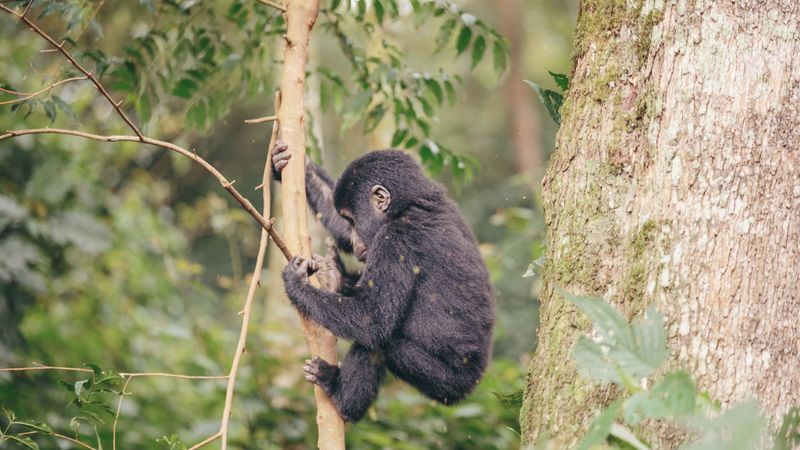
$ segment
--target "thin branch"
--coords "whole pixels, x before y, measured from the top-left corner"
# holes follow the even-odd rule
[[[80,80],[84,80],[89,79],[84,76],[82,77],[74,77],[62,80],[56,83],[42,89],[36,92],[30,93],[21,93],[8,90],[0,88],[4,92],[16,95],[24,96],[17,99],[5,101],[0,102],[0,105],[12,104],[25,101],[30,99],[43,93],[47,92],[60,85],[68,82]]]
[[[262,229],[257,256],[242,314],[242,324],[239,338],[229,373],[228,384],[220,429],[221,441],[221,450],[227,450],[227,437],[237,374],[241,357],[245,353],[247,333],[253,301],[257,287],[260,286],[260,280],[267,248],[268,238],[266,230]],[[272,176],[271,169],[271,149],[274,147],[278,131],[278,123],[276,122],[273,127],[267,153],[262,179],[262,183],[265,187],[262,192],[263,208],[264,215],[269,216],[270,210],[271,193],[268,187]],[[280,102],[280,94],[276,91],[275,98],[275,110],[279,110]]]
[[[41,434],[48,435],[62,439],[70,442],[76,445],[89,449],[94,450],[98,450],[93,447],[81,441],[68,436],[53,432],[48,433],[40,431],[32,431],[26,432],[16,434],[19,436],[24,436],[37,434]]]
[[[202,375],[187,375],[170,373],[156,372],[120,372],[119,375],[123,377],[163,377],[184,379],[213,380],[228,379],[227,375],[206,376]],[[94,371],[88,368],[68,367],[58,366],[37,365],[33,366],[27,367],[0,368],[0,372],[37,371],[43,371],[48,370],[93,373]]]
[[[134,377],[129,376],[125,382],[120,393],[120,397],[118,403],[114,419],[112,426],[112,450],[116,450],[116,431],[122,405],[126,389]]]
[[[271,116],[267,116],[258,118],[244,120],[244,123],[249,124],[259,124],[267,122],[269,122],[277,120],[277,116],[273,115],[269,115]]]
[[[219,180],[223,188],[229,192],[237,201],[267,232],[286,258],[290,260],[292,255],[281,236],[274,230],[272,221],[265,219],[255,208],[250,201],[243,196],[215,167],[194,152],[172,143],[150,138],[143,135],[136,136],[124,135],[100,135],[73,130],[52,128],[39,129],[9,130],[4,134],[0,134],[0,141],[21,135],[40,134],[60,134],[80,137],[93,140],[108,142],[119,142],[123,141],[134,142],[139,142],[177,152],[192,159],[203,167],[209,173]]]
[[[29,19],[24,15],[28,12],[28,7],[22,15],[18,13],[0,3],[0,9],[18,18],[32,30],[56,48],[72,65],[86,76],[95,86],[98,90],[111,104],[122,119],[138,137],[140,141],[144,141],[144,137],[141,132],[131,120],[122,110],[120,106],[122,102],[115,102],[111,97],[109,93],[94,75],[75,60],[72,56],[64,47],[64,42],[58,43]]]
[[[287,11],[285,7],[274,2],[267,0],[256,0],[260,3],[269,6],[285,13]]]
[[[196,450],[212,442],[221,437],[221,433],[217,431],[217,433],[209,437],[197,444],[189,448],[188,450]]]

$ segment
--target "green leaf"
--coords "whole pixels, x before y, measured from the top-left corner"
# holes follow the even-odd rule
[[[651,448],[643,442],[629,429],[617,423],[615,423],[611,426],[609,434],[615,438],[625,443],[636,450],[651,450]]]
[[[152,113],[152,106],[150,97],[146,92],[139,96],[139,97],[135,103],[135,107],[141,123],[146,123],[150,120]]]
[[[584,336],[580,336],[576,342],[571,354],[572,358],[575,362],[581,375],[594,381],[601,382],[611,382],[622,385],[622,380],[615,366],[606,360],[603,349],[597,343],[593,342]]]
[[[644,364],[650,367],[659,367],[667,358],[669,353],[666,345],[667,337],[664,319],[663,315],[656,309],[655,305],[650,305],[645,311],[643,316],[636,318],[632,323],[632,328],[635,346],[640,349],[637,353]]]
[[[375,10],[375,13],[377,21],[380,25],[383,21],[384,15],[384,9],[383,5],[380,0],[373,0],[373,6]]]
[[[523,392],[521,389],[513,392],[504,393],[492,392],[501,402],[504,406],[512,411],[517,414],[522,406],[523,402]]]
[[[341,4],[341,0],[332,0],[330,8],[332,10],[336,10],[339,6]]]
[[[507,49],[503,42],[499,40],[495,40],[493,44],[493,66],[496,74],[499,75],[503,73],[506,67],[507,63]]]
[[[654,385],[651,390],[637,392],[627,400],[623,415],[626,422],[632,424],[636,424],[645,419],[661,419],[676,418],[694,413],[695,407],[695,384],[687,372],[677,371],[668,374]]]
[[[433,79],[429,78],[424,80],[424,82],[429,91],[433,93],[437,101],[440,105],[444,102],[444,94],[442,89],[438,82]]]
[[[383,104],[379,104],[370,111],[367,115],[365,122],[365,133],[368,133],[374,130],[380,123],[385,115],[386,109]]]
[[[435,113],[433,108],[431,104],[423,97],[417,97],[418,102],[419,102],[422,107],[424,113],[429,117],[434,117]],[[427,132],[426,135],[428,134]]]
[[[563,91],[567,91],[569,87],[569,80],[567,75],[563,74],[555,73],[549,70],[548,72],[554,80],[557,86]]]
[[[793,406],[784,417],[780,428],[776,434],[772,450],[791,450],[800,444],[800,406]]]
[[[456,99],[456,95],[454,86],[452,82],[448,80],[444,81],[445,90],[447,94],[448,100],[448,102],[452,105],[454,104]]]
[[[199,101],[191,106],[187,111],[186,120],[188,126],[200,129],[204,128],[207,118],[207,108],[205,102]]]
[[[564,99],[563,95],[554,91],[542,88],[538,85],[527,80],[523,80],[531,86],[538,95],[541,101],[551,118],[560,126],[561,122],[560,109],[563,103]]]
[[[84,366],[92,369],[93,373],[96,377],[101,375],[102,374],[102,370],[98,364],[94,363],[85,363]]]
[[[599,336],[598,343],[613,347],[618,344],[628,348],[633,347],[633,334],[627,322],[612,306],[607,303],[600,297],[576,296],[562,291],[561,295],[572,303],[591,320],[593,325]]]
[[[438,34],[435,41],[436,47],[435,53],[440,51],[451,41],[452,34],[455,29],[457,22],[456,18],[450,18],[443,23],[439,28]]]
[[[481,60],[485,52],[486,46],[486,41],[483,35],[479,35],[475,40],[472,47],[471,60],[472,58],[471,67],[474,68]]]
[[[400,128],[402,129],[397,129],[393,135],[391,142],[391,147],[396,147],[400,145],[408,135],[408,128]]]
[[[472,31],[469,27],[465,25],[461,29],[457,38],[456,46],[457,52],[459,55],[465,51],[469,45],[472,35]]]
[[[116,80],[110,85],[110,89],[123,92],[130,93],[134,92],[137,83],[136,70],[134,64],[127,60],[125,63],[115,68],[110,75]]]
[[[83,379],[85,380],[80,380],[75,382],[73,385],[73,391],[75,395],[77,398],[81,398],[81,395],[84,391],[84,386],[91,381],[87,379]]]
[[[435,142],[428,140],[421,147],[419,151],[423,164],[430,170],[432,174],[436,174],[440,172],[444,165],[444,158],[438,146]]]
[[[24,436],[7,435],[6,437],[10,440],[14,441],[30,449],[35,450],[39,450],[39,447],[37,443],[33,441],[30,437]]]
[[[49,119],[51,125],[57,118],[57,113],[55,104],[51,101],[45,101],[41,104],[43,104],[47,118]]]
[[[198,86],[197,82],[190,78],[183,78],[177,83],[172,92],[172,94],[176,96],[181,98],[188,99],[196,92],[199,86]]]
[[[38,431],[42,433],[49,434],[53,433],[53,429],[48,425],[44,423],[29,421],[17,421],[16,424]]]
[[[589,377],[598,381],[610,381],[616,383],[629,390],[634,390],[637,381],[652,374],[666,360],[667,352],[663,318],[653,306],[644,312],[644,317],[635,321],[633,327],[629,326],[623,317],[610,305],[600,298],[573,296],[560,290],[561,295],[574,304],[590,318],[598,335],[595,343],[583,337],[579,339],[573,352],[573,356],[581,371]]]
[[[607,438],[614,422],[619,414],[621,407],[621,401],[618,399],[604,409],[601,413],[591,424],[579,446],[579,450],[588,450],[596,446],[603,444]]]

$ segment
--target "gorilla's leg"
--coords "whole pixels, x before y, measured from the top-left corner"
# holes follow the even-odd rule
[[[342,417],[349,422],[354,423],[361,419],[377,396],[385,374],[385,365],[382,354],[378,351],[370,351],[357,344],[353,344],[340,367],[332,365],[318,357],[307,363],[305,368],[307,380],[320,386],[333,401]]]
[[[481,370],[476,370],[476,365],[468,360],[458,362],[457,367],[453,367],[441,359],[429,353],[424,348],[409,340],[405,339],[396,341],[386,351],[386,357],[390,370],[403,380],[413,385],[428,397],[446,405],[455,403],[461,400],[472,391],[480,378]]]

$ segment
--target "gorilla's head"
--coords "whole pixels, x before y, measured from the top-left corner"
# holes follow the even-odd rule
[[[398,150],[380,150],[365,154],[355,160],[346,168],[336,184],[334,195],[334,207],[351,225],[354,231],[353,242],[354,252],[359,259],[363,259],[366,253],[366,248],[371,242],[380,226],[388,221],[398,219],[410,206],[427,204],[441,194],[441,188],[426,177],[417,163],[405,152]]]

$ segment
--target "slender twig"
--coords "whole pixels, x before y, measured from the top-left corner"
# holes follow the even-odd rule
[[[268,233],[287,260],[291,259],[292,255],[281,236],[274,230],[272,221],[265,219],[255,208],[250,201],[243,196],[215,167],[194,152],[172,143],[143,136],[117,135],[100,135],[73,130],[52,128],[38,129],[10,130],[0,136],[0,141],[17,136],[33,134],[58,134],[75,136],[93,140],[109,142],[119,142],[123,141],[138,142],[174,151],[190,158],[199,164],[208,172],[220,181],[222,187],[230,193],[237,201]]]
[[[0,9],[16,17],[24,23],[33,31],[44,39],[57,49],[73,66],[87,77],[95,86],[101,94],[104,97],[109,101],[118,114],[122,119],[138,137],[140,141],[144,141],[144,136],[138,128],[124,112],[120,107],[122,101],[117,102],[113,100],[109,93],[94,75],[80,64],[73,57],[64,47],[64,42],[59,43],[57,42],[23,14],[17,13],[12,9],[0,4]]]
[[[267,116],[258,118],[244,120],[244,123],[249,124],[259,124],[267,122],[275,121],[278,117],[274,115],[269,115],[271,116]]]
[[[156,372],[120,372],[119,375],[123,377],[162,377],[186,379],[213,380],[227,379],[228,375],[213,375],[209,376],[201,375],[187,375],[170,373]],[[58,366],[36,365],[35,366],[6,368],[0,368],[0,372],[35,371],[44,371],[48,370],[59,371],[67,371],[93,373],[94,371],[88,368],[68,367]]]
[[[157,377],[176,378],[183,379],[206,380],[223,380],[229,377],[226,375],[188,375],[157,372],[138,372],[130,373],[124,372],[119,374],[124,377]]]
[[[285,13],[287,11],[285,7],[281,5],[271,1],[267,0],[256,0],[260,3],[271,7],[281,11]]]
[[[129,376],[125,382],[119,395],[119,398],[114,419],[112,426],[112,450],[116,450],[116,430],[126,389],[134,377]]]
[[[189,448],[188,450],[195,450],[200,448],[212,442],[221,437],[221,433],[217,431],[217,433],[209,437],[197,444]]]
[[[242,324],[239,338],[229,373],[228,384],[220,429],[221,441],[221,450],[227,450],[227,437],[234,393],[236,380],[241,357],[245,353],[247,333],[253,301],[257,287],[260,286],[260,281],[268,240],[267,230],[262,229],[257,256],[242,314]],[[273,126],[262,178],[262,185],[266,187],[262,190],[263,214],[269,216],[270,212],[271,192],[268,186],[272,176],[271,166],[271,152],[277,138],[278,125],[277,121]],[[280,102],[280,94],[276,91],[275,98],[275,110],[279,110]]]
[[[56,87],[60,85],[68,82],[80,80],[84,80],[89,79],[85,76],[81,77],[74,77],[62,80],[58,82],[33,93],[21,93],[8,90],[0,88],[4,92],[11,94],[24,96],[17,99],[5,101],[0,102],[0,105],[11,104],[25,101],[30,99],[41,94],[51,90]]]
[[[93,447],[81,441],[68,436],[53,432],[46,433],[41,431],[31,431],[29,432],[25,432],[17,434],[17,436],[24,436],[38,434],[44,434],[59,438],[70,442],[76,445],[89,449],[94,450],[98,450]]]

